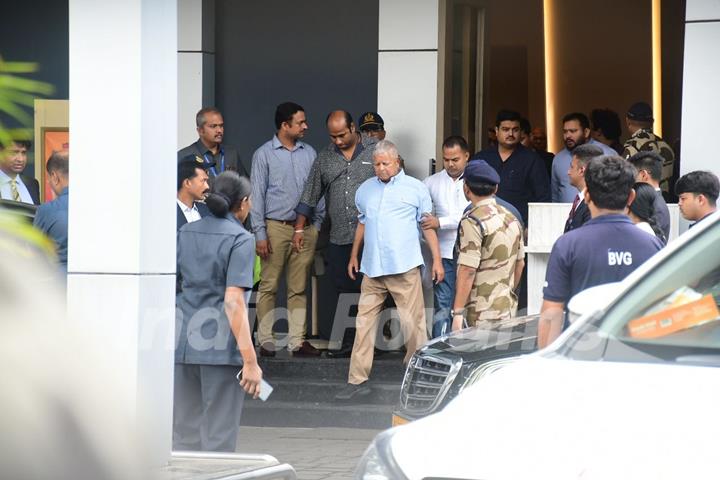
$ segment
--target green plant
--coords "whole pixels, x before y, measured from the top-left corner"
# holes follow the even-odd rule
[[[0,142],[7,144],[13,139],[32,139],[32,131],[31,126],[33,122],[32,112],[34,99],[39,96],[46,96],[54,93],[54,88],[50,83],[29,79],[25,75],[38,71],[38,64],[30,62],[6,62],[0,55]],[[21,126],[16,128],[7,128],[2,117],[11,118]]]

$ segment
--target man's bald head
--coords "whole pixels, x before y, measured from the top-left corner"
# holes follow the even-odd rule
[[[50,186],[56,196],[61,194],[64,189],[68,187],[69,181],[69,154],[68,150],[59,150],[52,153],[46,164],[46,169],[48,174],[47,179]]]
[[[355,147],[358,141],[353,120],[349,112],[342,110],[337,110],[330,113],[326,120],[328,131],[332,141],[340,150],[347,151]]]
[[[55,172],[56,172],[65,177],[69,176],[69,150],[59,150],[57,151],[53,151],[51,155],[46,164],[46,169],[49,174]]]
[[[331,128],[335,129],[339,129],[346,128],[354,130],[354,123],[352,117],[350,113],[344,110],[336,110],[329,113],[326,120],[329,131]]]

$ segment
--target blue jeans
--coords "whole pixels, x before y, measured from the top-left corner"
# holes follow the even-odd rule
[[[442,262],[445,273],[445,277],[442,282],[434,286],[434,311],[432,333],[432,337],[435,338],[451,331],[452,320],[450,313],[453,303],[455,294],[456,272],[456,265],[454,260],[442,258]]]

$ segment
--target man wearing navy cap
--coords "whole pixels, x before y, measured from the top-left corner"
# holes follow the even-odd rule
[[[375,138],[379,141],[384,140],[386,136],[386,132],[384,128],[384,121],[380,115],[376,112],[366,112],[360,116],[359,130],[363,136]]]
[[[660,184],[660,188],[667,193],[671,191],[670,181],[673,175],[675,156],[673,151],[670,145],[652,131],[654,121],[652,109],[649,104],[642,102],[637,102],[630,107],[626,116],[626,124],[631,136],[624,144],[624,150],[622,155],[626,160],[639,152],[653,151],[658,153],[663,157],[662,172],[662,176]]]
[[[464,214],[459,224],[457,250],[457,274],[452,314],[452,331],[462,329],[464,318],[470,326],[483,327],[492,327],[494,322],[512,317],[517,311],[517,296],[514,291],[520,281],[524,265],[524,253],[522,227],[515,215],[496,203],[495,196],[501,179],[496,170],[483,160],[473,160],[465,167],[463,188],[466,198],[474,206]]]

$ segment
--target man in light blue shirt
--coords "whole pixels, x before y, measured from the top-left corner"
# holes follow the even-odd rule
[[[572,151],[578,146],[586,143],[597,146],[603,150],[603,155],[614,155],[618,154],[612,148],[591,138],[590,122],[585,114],[576,112],[567,114],[563,118],[563,137],[566,148],[556,154],[552,163],[551,186],[551,197],[553,203],[572,203],[578,194],[578,190],[570,184],[568,173],[572,160]]]
[[[261,259],[261,277],[257,300],[258,340],[261,356],[274,356],[276,349],[272,331],[275,321],[276,296],[281,274],[287,271],[288,348],[294,356],[319,356],[320,352],[305,340],[307,299],[305,294],[308,274],[314,255],[318,234],[324,215],[324,200],[320,201],[314,210],[312,223],[295,230],[296,215],[295,210],[316,157],[314,148],[301,141],[308,127],[303,107],[290,101],[277,106],[275,116],[276,134],[253,154],[251,173],[252,195],[251,222],[256,241],[256,253]],[[294,234],[303,235],[303,247],[294,248],[292,241]]]
[[[356,325],[357,330],[350,363],[348,386],[335,396],[337,400],[348,400],[371,393],[367,383],[372,365],[378,319],[388,292],[394,297],[405,339],[407,352],[404,360],[406,364],[415,351],[427,341],[427,333],[420,270],[423,260],[420,244],[419,226],[424,214],[432,213],[432,202],[428,189],[422,182],[405,174],[401,168],[398,150],[392,142],[383,140],[376,145],[373,157],[375,176],[365,181],[357,190],[355,201],[359,213],[357,226],[347,273],[353,280],[359,271],[363,273]],[[431,250],[433,259],[432,276],[435,283],[442,282],[444,274],[437,235],[434,229],[423,229],[422,233]],[[362,264],[358,265],[359,250],[364,242]]]
[[[48,183],[56,196],[54,200],[38,207],[33,224],[50,238],[52,239],[56,247],[60,269],[63,275],[67,275],[68,231],[68,198],[69,176],[69,155],[67,150],[53,152],[46,165]]]

